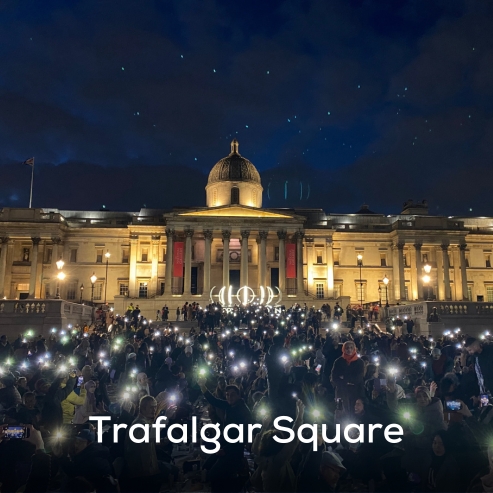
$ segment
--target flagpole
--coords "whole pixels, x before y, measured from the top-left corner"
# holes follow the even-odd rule
[[[34,158],[33,156],[32,172],[31,177],[30,194],[29,204],[29,208],[31,208],[32,204],[33,187],[34,169]]]

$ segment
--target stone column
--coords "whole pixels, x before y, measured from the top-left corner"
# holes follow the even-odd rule
[[[57,271],[56,262],[60,259],[61,255],[61,237],[52,237],[53,247],[52,251],[51,266],[51,278],[52,280],[50,288],[50,297],[54,297],[57,290]]]
[[[130,240],[129,279],[129,297],[137,297],[138,295],[136,274],[137,270],[137,255],[138,239],[138,235],[132,234],[130,236]]]
[[[397,243],[398,257],[399,280],[399,289],[400,293],[399,300],[405,300],[405,282],[404,259],[404,255],[403,255],[405,243],[402,242]]]
[[[437,289],[438,287],[437,300],[440,301],[445,301],[445,290],[443,278],[443,257],[439,252],[438,248],[435,248],[435,252],[437,268]]]
[[[326,241],[326,254],[327,276],[327,298],[332,299],[334,295],[334,272],[333,253],[333,249],[332,238],[328,238]]]
[[[204,275],[203,290],[203,294],[209,295],[211,287],[210,275],[211,273],[211,246],[213,235],[213,230],[204,230],[203,233],[205,241],[204,256]]]
[[[415,269],[417,280],[418,300],[424,300],[424,294],[422,276],[423,276],[422,265],[422,256],[421,252],[422,244],[420,243],[414,243],[415,253]]]
[[[459,245],[460,251],[460,268],[461,274],[462,296],[462,300],[468,300],[468,293],[467,274],[466,257],[465,253],[466,253],[467,244],[463,243]]]
[[[315,263],[314,240],[313,236],[309,238],[305,238],[306,256],[307,274],[306,283],[307,291],[314,292],[313,279],[313,264]]]
[[[451,300],[451,296],[450,273],[450,262],[448,254],[448,244],[443,244],[441,245],[443,261],[444,285],[445,300]]]
[[[151,241],[152,245],[151,258],[151,270],[150,295],[155,295],[159,294],[158,287],[158,273],[159,251],[160,235],[152,235]],[[108,280],[105,281],[108,283]]]
[[[227,291],[230,283],[229,268],[229,246],[231,234],[231,231],[227,230],[222,230],[223,246],[223,286],[226,286]]]
[[[259,286],[267,286],[267,284],[271,284],[266,282],[266,273],[267,269],[266,260],[266,242],[268,235],[268,231],[259,231],[259,278],[258,282]]]
[[[173,273],[173,249],[174,229],[166,228],[165,232],[166,236],[166,254],[165,277],[165,295],[172,295]]]
[[[194,232],[192,229],[186,229],[185,232],[186,239],[185,242],[185,259],[184,282],[184,295],[191,295],[191,272],[192,250],[192,239]]]
[[[286,231],[278,231],[277,234],[279,241],[279,287],[280,291],[284,294],[285,290],[286,278],[286,268],[285,249]]]
[[[251,231],[245,230],[240,230],[241,238],[241,257],[240,262],[241,260],[240,267],[240,286],[248,286],[248,239]]]
[[[297,245],[297,274],[296,272],[297,278],[297,296],[304,294],[303,273],[303,245],[304,231],[300,230],[296,233]]]
[[[9,241],[9,237],[5,236],[0,238],[1,249],[0,256],[0,300],[4,298],[5,294],[5,277],[7,257],[8,245]]]
[[[34,299],[36,291],[37,272],[38,264],[38,254],[39,244],[41,240],[39,237],[32,237],[32,242],[33,246],[32,253],[30,260],[31,266],[30,273],[29,296],[30,299]]]

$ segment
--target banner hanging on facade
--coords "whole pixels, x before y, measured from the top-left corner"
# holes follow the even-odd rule
[[[296,277],[296,244],[286,243],[286,278],[291,279]]]
[[[173,257],[174,255],[173,264],[173,277],[183,278],[184,260],[184,242],[175,242],[173,245]]]

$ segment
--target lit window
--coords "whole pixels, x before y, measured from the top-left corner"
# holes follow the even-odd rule
[[[119,292],[120,296],[128,296],[129,288],[129,287],[128,283],[120,283],[119,286]]]
[[[102,296],[103,284],[98,282],[94,284],[94,300],[101,300],[102,298]]]
[[[324,284],[322,283],[317,283],[316,286],[316,295],[318,299],[323,299],[324,297]]]
[[[148,290],[148,286],[147,282],[142,282],[140,283],[139,284],[139,298],[147,298]]]
[[[486,294],[487,302],[489,303],[493,303],[493,286],[487,286],[486,289]]]

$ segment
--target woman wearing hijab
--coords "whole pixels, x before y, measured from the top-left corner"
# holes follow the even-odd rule
[[[95,393],[96,389],[96,383],[90,379],[84,386],[86,393],[86,398],[84,404],[76,406],[73,421],[74,424],[83,424],[87,422],[90,416],[93,416],[97,414],[96,401]]]
[[[365,367],[364,362],[359,358],[354,341],[346,341],[343,345],[342,352],[342,356],[335,360],[332,370],[331,377],[331,382],[335,389],[336,393],[336,399],[341,399],[344,412],[347,416],[353,414],[356,399],[360,396],[364,394],[364,377]]]

